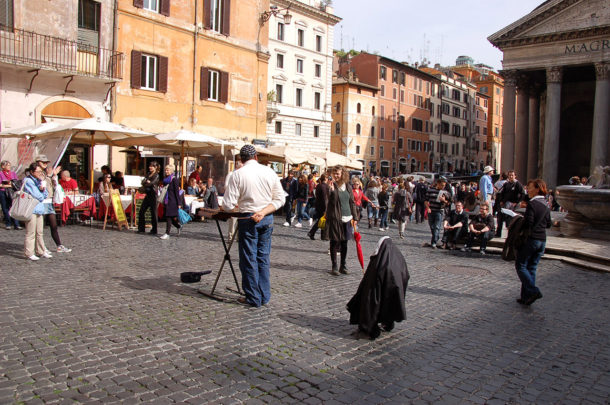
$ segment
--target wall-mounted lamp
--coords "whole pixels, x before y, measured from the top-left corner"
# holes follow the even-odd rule
[[[262,25],[272,17],[270,16],[276,16],[281,13],[279,12],[285,11],[285,13],[281,15],[283,16],[284,24],[289,25],[291,21],[292,17],[292,16],[289,12],[289,7],[285,9],[280,9],[276,6],[271,5],[269,11],[265,11],[260,15],[261,25]]]

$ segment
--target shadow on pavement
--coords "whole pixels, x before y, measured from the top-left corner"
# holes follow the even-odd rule
[[[200,296],[195,289],[186,285],[180,284],[180,277],[178,273],[176,276],[162,276],[154,278],[142,279],[127,277],[113,277],[114,280],[120,281],[123,286],[135,290],[153,290],[183,295],[194,296]]]
[[[409,292],[417,294],[421,294],[441,296],[453,298],[469,298],[489,302],[496,303],[500,303],[504,301],[489,298],[481,295],[469,294],[461,293],[447,290],[417,286],[409,286],[407,290]]]
[[[339,337],[352,339],[357,338],[357,327],[354,325],[350,325],[348,319],[341,319],[318,316],[307,315],[300,313],[289,312],[285,313],[280,313],[277,317],[289,323],[309,329],[315,330],[322,333]]]
[[[17,258],[21,258],[19,259],[25,258],[24,253],[24,247],[23,243],[19,244],[13,243],[3,243],[2,246],[3,247],[2,252],[0,256],[8,255]]]

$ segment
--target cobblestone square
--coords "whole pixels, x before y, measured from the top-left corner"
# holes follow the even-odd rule
[[[268,306],[258,309],[206,298],[196,288],[210,289],[223,257],[221,243],[214,223],[189,223],[181,235],[165,241],[131,232],[76,226],[60,227],[61,240],[74,251],[34,263],[23,259],[23,231],[1,231],[0,283],[0,403],[279,403],[467,403],[510,404],[537,403],[608,403],[610,392],[609,298],[610,280],[607,274],[587,271],[556,261],[542,260],[537,281],[545,297],[527,309],[516,303],[520,286],[512,264],[495,255],[443,251],[420,247],[430,237],[427,224],[408,224],[406,240],[398,240],[395,225],[386,233],[362,228],[365,266],[380,235],[390,234],[406,258],[411,276],[406,299],[408,319],[374,341],[358,337],[344,306],[355,292],[361,277],[353,243],[349,246],[348,275],[331,276],[327,242],[308,240],[305,228],[284,228],[282,218],[276,216],[271,259],[272,297]],[[180,271],[214,270],[199,284],[180,284]],[[218,289],[226,295],[225,287],[235,284],[226,266]],[[237,273],[237,248],[231,251]],[[47,247],[54,246],[45,227]]]

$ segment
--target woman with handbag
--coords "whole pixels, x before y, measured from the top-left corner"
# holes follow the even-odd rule
[[[58,253],[68,253],[72,251],[62,244],[59,236],[57,220],[55,210],[53,204],[53,200],[56,191],[55,189],[58,184],[58,174],[61,170],[61,165],[54,168],[49,167],[49,159],[44,155],[39,155],[36,159],[36,163],[42,170],[43,177],[41,181],[48,192],[47,198],[43,201],[44,205],[44,214],[50,228],[52,238],[56,245]]]
[[[0,163],[1,168],[0,175],[0,203],[3,212],[6,229],[9,230],[13,228],[17,230],[23,229],[17,220],[13,218],[9,215],[9,211],[12,205],[13,198],[12,196],[15,190],[15,182],[18,178],[15,172],[11,170],[11,162],[5,160]]]
[[[46,207],[43,201],[48,198],[49,193],[44,183],[44,170],[36,163],[32,163],[29,168],[30,174],[24,180],[23,191],[31,196],[39,202],[35,207],[30,220],[26,224],[26,231],[24,247],[25,257],[32,261],[36,261],[40,259],[39,257],[49,258],[53,257],[46,248],[43,237],[44,221],[44,216],[46,211]]]
[[[349,173],[341,166],[334,166],[331,171],[331,175],[333,181],[329,187],[329,192],[328,205],[326,211],[326,226],[330,241],[330,252],[332,267],[331,275],[348,274],[346,266],[347,250],[347,245],[349,240],[353,239],[354,227],[357,223],[357,214],[353,191],[349,183]],[[340,253],[340,268],[337,267],[337,253]]]
[[[399,238],[404,240],[404,233],[406,224],[412,213],[412,209],[413,199],[404,182],[399,182],[398,189],[393,195],[392,199],[394,207],[392,218],[398,222]]]
[[[174,167],[168,164],[165,168],[165,178],[163,179],[163,183],[167,188],[164,199],[166,223],[166,229],[165,234],[160,237],[160,239],[167,240],[169,237],[172,223],[177,228],[179,236],[182,226],[178,220],[178,211],[182,205],[182,197],[180,193],[180,188],[178,180],[174,174]]]
[[[542,297],[540,289],[535,285],[537,266],[541,258],[544,253],[546,241],[546,229],[552,226],[550,211],[546,203],[546,197],[548,193],[546,184],[542,179],[528,180],[526,189],[529,199],[524,216],[524,224],[529,234],[526,240],[522,242],[516,253],[515,268],[521,283],[521,296],[517,300],[518,303],[526,306],[530,305]]]

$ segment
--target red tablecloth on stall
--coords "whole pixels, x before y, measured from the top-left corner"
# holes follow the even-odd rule
[[[96,206],[95,199],[92,195],[83,200],[82,199],[74,200],[78,202],[78,205],[75,205],[70,196],[65,196],[63,204],[55,204],[55,206],[61,207],[61,216],[62,224],[65,224],[71,213],[74,208],[85,209],[82,212],[83,215],[87,216],[96,217]]]

